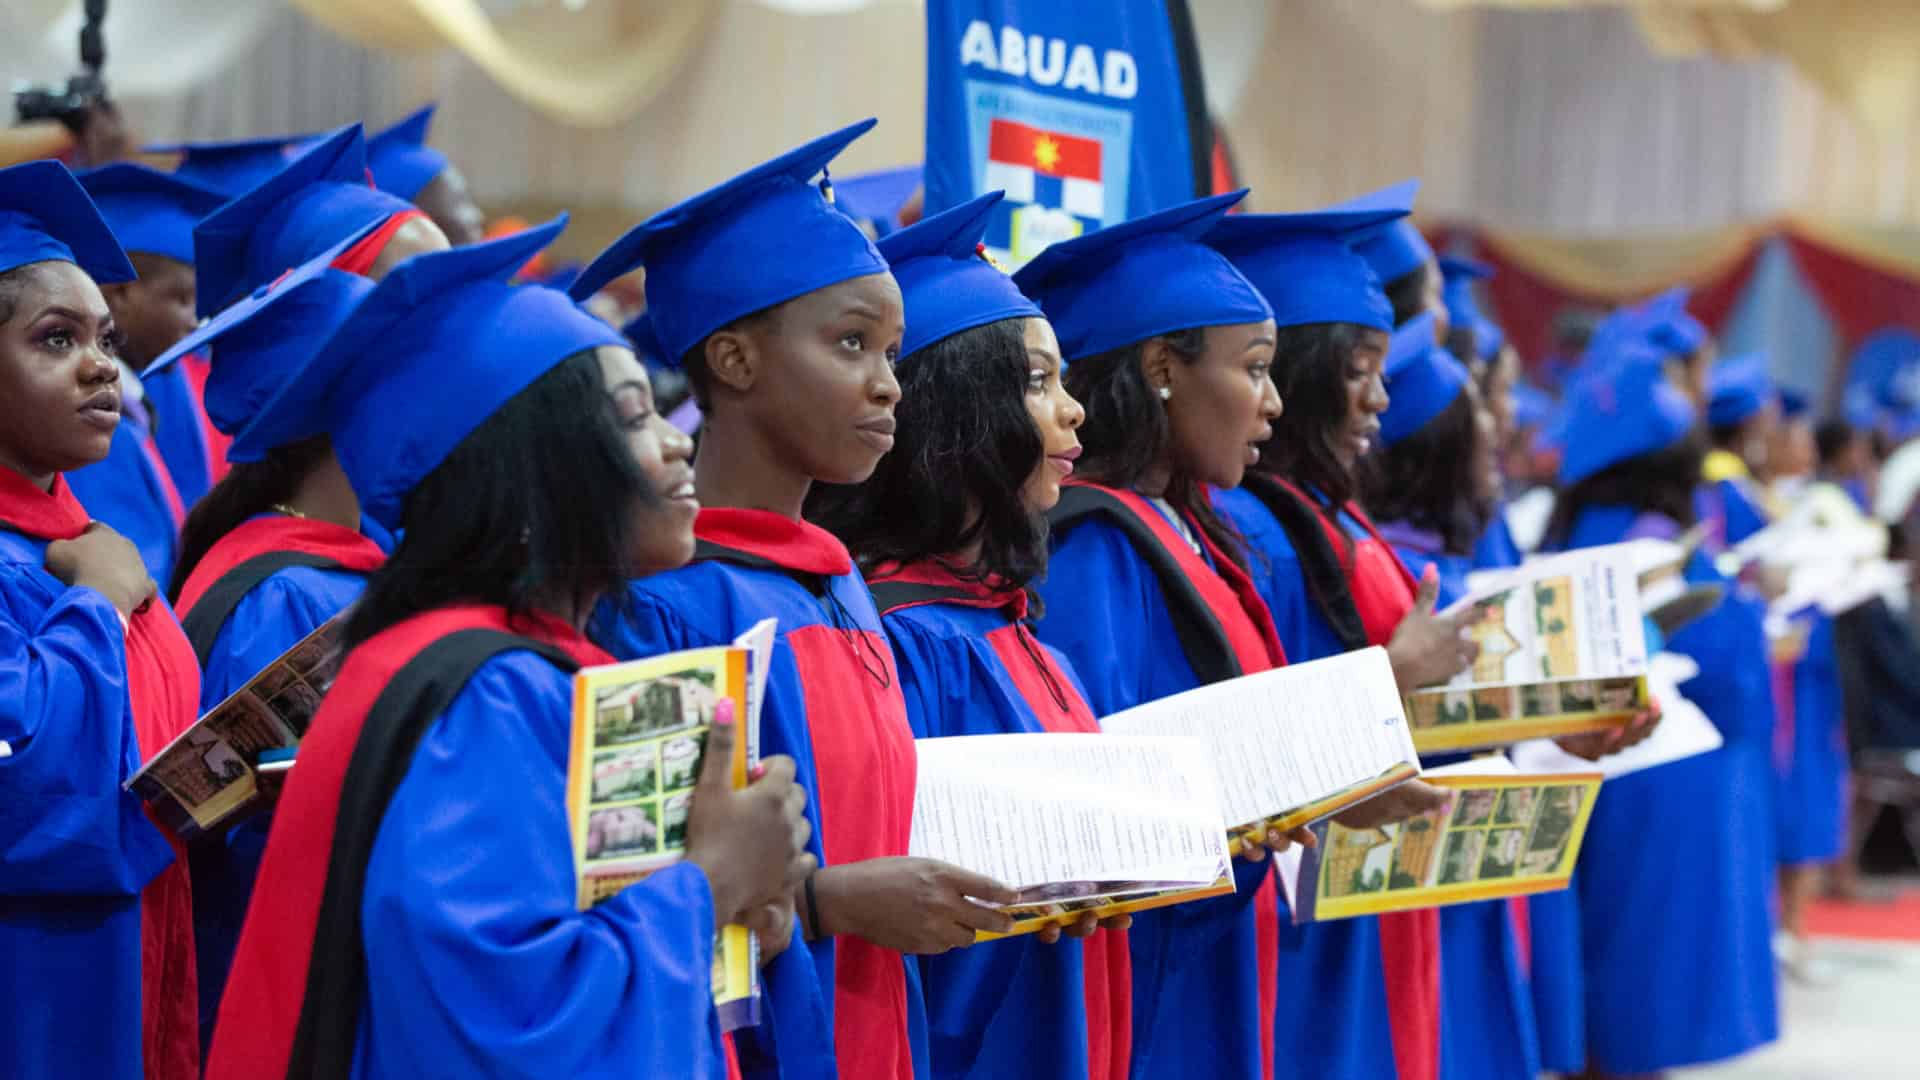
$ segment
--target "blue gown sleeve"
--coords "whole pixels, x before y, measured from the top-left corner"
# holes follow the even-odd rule
[[[309,634],[351,604],[364,588],[365,578],[359,574],[299,567],[280,571],[260,582],[241,599],[215,638],[203,672],[200,712],[207,713]]]
[[[43,612],[9,602],[44,590],[18,569],[0,566],[0,735],[11,751],[0,763],[0,897],[59,896],[132,896],[174,858],[165,837],[146,817],[138,799],[121,787],[141,763],[128,700],[124,637],[117,613],[105,597],[89,588],[66,588]]]
[[[726,1073],[710,983],[714,913],[705,876],[689,863],[667,868],[585,912],[575,909],[572,849],[564,803],[571,681],[537,656],[514,652],[484,666],[425,735],[389,807],[371,854],[362,906],[369,1000],[360,1028],[357,1075],[405,1077],[432,1075],[720,1077]]]
[[[1159,601],[1156,583],[1121,531],[1096,519],[1078,524],[1054,544],[1046,575],[1038,589],[1045,603],[1046,614],[1034,627],[1039,638],[1066,656],[1080,675],[1093,715],[1100,718],[1146,701],[1143,675],[1153,661],[1141,623],[1141,614]]]

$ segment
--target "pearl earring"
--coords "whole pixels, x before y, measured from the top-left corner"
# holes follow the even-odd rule
[[[1158,389],[1158,394],[1161,400],[1165,401],[1171,399],[1171,391],[1170,387],[1163,386]]]

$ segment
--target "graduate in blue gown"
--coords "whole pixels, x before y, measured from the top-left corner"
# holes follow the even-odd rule
[[[209,711],[358,597],[369,573],[385,562],[385,551],[356,530],[360,507],[322,432],[325,422],[318,409],[295,414],[285,409],[272,429],[258,424],[260,407],[291,379],[373,285],[365,279],[330,266],[370,225],[213,319],[157,359],[147,373],[165,375],[186,357],[214,348],[207,393],[214,422],[228,437],[232,470],[189,517],[182,535],[182,558],[169,589],[203,669],[200,710]],[[202,1042],[208,1042],[271,819],[263,815],[196,842],[189,855],[194,880]]]
[[[137,280],[102,287],[123,336],[122,360],[132,372],[142,372],[196,326],[192,231],[195,223],[227,200],[219,190],[138,164],[117,162],[82,174],[81,180],[126,251],[138,274]],[[197,388],[177,369],[151,379],[136,375],[151,426],[152,441],[183,506],[190,508],[208,490],[213,477],[206,438],[206,423]]]
[[[638,225],[589,265],[571,289],[584,300],[613,278],[644,265],[650,318],[664,356],[681,358],[705,420],[695,470],[702,509],[694,530],[701,543],[692,566],[633,582],[619,602],[602,606],[595,639],[621,659],[729,642],[767,617],[779,622],[761,718],[763,746],[795,757],[816,825],[814,850],[822,866],[797,894],[796,947],[767,971],[768,1020],[740,1039],[741,1065],[748,1074],[902,1080],[930,1075],[918,966],[905,955],[939,953],[970,944],[976,930],[1005,929],[1011,920],[966,898],[1009,903],[1017,894],[989,879],[937,861],[907,857],[914,789],[912,733],[894,659],[863,578],[841,541],[800,517],[813,484],[863,481],[892,444],[899,387],[892,370],[904,331],[900,290],[873,244],[831,202],[830,183],[814,181],[842,149],[874,125],[869,119],[789,151]]]
[[[1677,632],[1666,647],[1696,659],[1702,672],[1680,688],[1721,729],[1723,748],[1612,780],[1594,811],[1577,872],[1585,967],[1587,1043],[1590,1068],[1602,1075],[1634,1075],[1731,1057],[1772,1040],[1778,1031],[1768,905],[1774,862],[1773,831],[1753,823],[1771,820],[1770,744],[1774,709],[1759,602],[1733,589],[1713,612]],[[1547,534],[1550,549],[1572,549],[1644,537],[1674,539],[1692,522],[1702,446],[1691,401],[1673,383],[1662,353],[1628,345],[1617,348],[1571,397],[1561,496]],[[1685,569],[1690,582],[1727,584],[1698,552]]]
[[[1033,637],[1030,586],[1046,565],[1046,519],[1081,449],[1074,433],[1086,414],[1061,386],[1059,346],[1041,311],[977,251],[989,213],[1003,195],[992,192],[883,238],[877,245],[901,285],[908,329],[902,343],[896,446],[862,485],[816,489],[807,516],[843,539],[868,579],[893,649],[915,738],[1054,731],[1096,733],[1101,730],[1065,659]],[[1090,912],[1063,934],[1060,928],[919,960],[931,1071],[936,1078],[1024,1075],[1125,1080],[1128,1067],[1130,977],[1123,915],[1102,931]]]
[[[1439,579],[1438,606],[1448,606],[1467,595],[1475,542],[1498,512],[1494,420],[1481,398],[1477,382],[1465,366],[1411,324],[1395,337],[1413,332],[1412,353],[1386,381],[1390,407],[1381,415],[1380,446],[1366,475],[1362,498],[1401,560],[1417,576],[1433,567]],[[1439,913],[1442,954],[1441,1077],[1530,1080],[1540,1072],[1535,1019],[1511,903],[1503,899],[1445,906]],[[1444,765],[1465,755],[1423,756],[1423,764]]]
[[[121,423],[113,435],[108,454],[102,461],[74,470],[67,478],[70,488],[96,518],[134,542],[151,575],[161,582],[170,579],[178,552],[178,535],[186,511],[155,444],[145,406],[130,395],[123,396]]]
[[[559,232],[559,221],[489,244],[420,256],[394,270],[257,421],[273,429],[320,403],[341,463],[369,514],[404,537],[353,611],[345,666],[306,736],[285,790],[217,1028],[208,1076],[590,1075],[724,1077],[725,1055],[710,990],[714,930],[780,899],[812,866],[790,760],[770,759],[761,780],[734,791],[724,765],[732,727],[717,726],[695,792],[685,860],[579,911],[565,797],[575,666],[609,662],[581,633],[595,599],[627,575],[675,566],[691,555],[694,503],[675,494],[688,480],[690,444],[653,412],[644,370],[616,333],[552,290],[509,284],[512,273]]]
[[[137,768],[194,720],[199,672],[184,638],[132,543],[90,520],[63,475],[105,457],[121,418],[117,338],[110,309],[96,284],[132,281],[134,270],[88,197],[61,163],[36,162],[0,171],[0,388],[11,418],[0,426],[0,793],[0,1006],[9,1018],[0,1049],[0,1075],[19,1080],[80,1076],[124,1079],[195,1080],[199,1064],[189,1002],[194,984],[189,882],[169,842],[123,785]]]
[[[1453,624],[1431,617],[1436,582],[1418,586],[1358,509],[1353,469],[1370,445],[1387,402],[1379,379],[1394,313],[1372,268],[1347,245],[1356,238],[1388,234],[1372,246],[1397,277],[1415,276],[1431,254],[1405,221],[1417,185],[1406,183],[1318,213],[1228,218],[1211,238],[1273,303],[1278,331],[1274,376],[1288,407],[1240,489],[1216,494],[1216,502],[1253,550],[1253,577],[1288,655],[1297,661],[1323,658],[1372,644],[1385,645],[1402,687],[1442,680],[1472,659]],[[1437,1077],[1440,1048],[1440,947],[1437,917],[1429,910],[1295,926],[1283,908],[1277,964],[1281,985],[1309,988],[1320,1004],[1315,1024],[1279,1023],[1275,1054],[1276,1071],[1345,1078],[1398,1075],[1406,1080]],[[1444,794],[1416,781],[1370,801],[1339,817],[1349,827],[1363,827],[1412,816],[1438,805]],[[1411,311],[1403,340],[1435,339],[1431,313]]]
[[[1764,464],[1779,422],[1778,391],[1767,374],[1765,355],[1756,353],[1722,360],[1709,372],[1707,418],[1711,448],[1703,463],[1701,514],[1712,526],[1708,542],[1717,550],[1741,543],[1770,523],[1764,494],[1752,471],[1753,462]]]
[[[1093,713],[1102,716],[1214,681],[1277,667],[1286,661],[1246,573],[1245,554],[1207,502],[1208,485],[1235,486],[1281,407],[1269,376],[1273,333],[1270,308],[1241,274],[1198,239],[1245,196],[1243,191],[1181,205],[1049,247],[1014,277],[1057,329],[1067,390],[1087,408],[1076,474],[1052,514],[1052,553],[1039,591],[1047,609],[1037,628],[1041,639],[1065,654],[1082,676]],[[1236,894],[1138,914],[1129,933],[1133,1013],[1131,1075],[1137,1079],[1202,1075],[1250,1080],[1271,1075],[1277,989],[1273,972],[1274,882],[1258,845],[1234,863]],[[1308,989],[1289,986],[1286,996],[1298,1002]],[[1318,1022],[1289,1010],[1293,1022]]]

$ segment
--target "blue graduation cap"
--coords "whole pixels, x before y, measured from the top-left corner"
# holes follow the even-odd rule
[[[121,162],[91,170],[78,177],[125,251],[153,254],[191,265],[194,261],[193,230],[198,221],[227,201],[225,194],[199,183],[137,163]]]
[[[236,140],[154,144],[142,148],[144,153],[175,153],[183,155],[173,175],[220,191],[229,198],[243,194],[286,166],[291,157],[315,137],[311,135],[284,135]]]
[[[1007,274],[988,261],[979,249],[992,209],[1005,197],[1002,191],[992,191],[884,237],[878,244],[903,293],[907,326],[899,351],[903,359],[956,333],[1005,319],[1043,316],[1040,308],[1024,295]]]
[[[1762,353],[1750,353],[1720,361],[1708,374],[1708,423],[1715,427],[1729,427],[1739,424],[1760,411],[1771,401],[1777,400],[1777,392],[1768,372],[1767,357]]]
[[[1389,447],[1422,429],[1463,393],[1471,376],[1461,362],[1434,340],[1434,316],[1422,312],[1393,333],[1385,362],[1385,385],[1391,404],[1379,418],[1381,444]]]
[[[1401,219],[1381,227],[1355,240],[1355,249],[1369,264],[1384,285],[1389,285],[1435,259],[1433,250],[1420,232],[1410,221]],[[1334,210],[1343,210],[1384,197],[1402,198],[1410,208],[1420,185],[1416,178],[1330,208]],[[1394,193],[1405,192],[1404,197]]]
[[[226,308],[170,348],[141,373],[143,378],[169,367],[183,357],[214,344],[204,391],[205,411],[214,428],[233,438],[226,455],[234,463],[260,461],[273,449],[324,433],[326,420],[319,410],[283,411],[263,425],[263,408],[302,368],[373,288],[372,280],[330,266],[339,255],[378,226],[369,224],[280,278]]]
[[[1206,236],[1207,242],[1223,253],[1258,289],[1272,307],[1277,327],[1332,323],[1350,323],[1385,331],[1393,330],[1392,308],[1373,269],[1351,248],[1352,239],[1408,215],[1418,182],[1410,182],[1343,204],[1341,209],[1289,214],[1242,214],[1222,217]]]
[[[646,297],[661,345],[675,363],[715,331],[739,319],[815,291],[854,278],[888,272],[886,262],[858,226],[832,204],[830,183],[811,183],[843,149],[878,123],[871,118],[811,141],[653,216],[621,237],[590,263],[567,292],[584,301],[613,279],[644,265]]]
[[[256,423],[273,430],[287,417],[316,413],[326,417],[335,452],[368,517],[389,530],[400,528],[405,497],[495,411],[568,356],[600,346],[628,347],[618,332],[579,307],[563,293],[539,286],[511,284],[514,274],[566,226],[564,214],[550,223],[479,244],[408,258],[380,281],[308,364],[263,409]]]
[[[1574,484],[1630,459],[1667,448],[1685,437],[1696,423],[1696,413],[1690,400],[1667,379],[1664,355],[1645,347],[1629,345],[1621,349],[1609,362],[1606,370],[1592,373],[1574,386],[1564,404],[1564,427],[1558,440],[1564,448],[1558,479],[1562,486]]]
[[[1183,329],[1261,321],[1272,317],[1272,307],[1228,258],[1202,240],[1247,193],[1247,189],[1188,202],[1049,246],[1014,275],[1014,283],[1041,308],[1054,326],[1066,361],[1094,356],[1159,335]]]
[[[1644,307],[1643,324],[1646,329],[1646,340],[1672,357],[1682,358],[1694,355],[1712,339],[1704,325],[1685,309],[1692,290],[1679,286],[1653,298]]]
[[[666,357],[648,310],[643,312],[625,324],[620,330],[642,358],[654,365],[671,366],[677,365],[679,357]]]
[[[1489,360],[1499,353],[1505,342],[1504,333],[1481,309],[1472,291],[1473,282],[1491,279],[1495,275],[1492,267],[1478,261],[1452,256],[1439,258],[1439,264],[1443,278],[1443,300],[1453,326],[1471,329],[1475,337],[1476,359]]]
[[[837,206],[853,220],[871,222],[877,234],[883,237],[899,229],[899,214],[923,180],[923,167],[917,164],[844,177],[834,182]]]
[[[413,208],[409,202],[370,186],[367,179],[364,141],[359,124],[344,126],[310,146],[263,183],[223,206],[203,220],[194,230],[198,309],[204,317],[334,245],[344,235]]]
[[[381,190],[410,201],[430,182],[449,166],[449,158],[427,144],[428,133],[437,105],[429,103],[383,131],[368,138],[366,144],[367,163],[375,185]]]
[[[98,283],[134,281],[136,274],[119,243],[87,192],[62,162],[38,160],[0,169],[0,273],[41,261],[63,261],[76,264]]]

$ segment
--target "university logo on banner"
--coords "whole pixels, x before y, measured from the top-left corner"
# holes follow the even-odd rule
[[[1018,267],[1051,244],[1196,196],[1189,114],[1174,27],[1185,26],[1184,0],[1057,0],[1043,5],[1006,0],[928,0],[929,66],[926,165],[926,212],[938,212],[992,189],[1007,192],[987,230],[986,243],[994,255]],[[1169,5],[1180,7],[1180,19],[1170,20]]]

